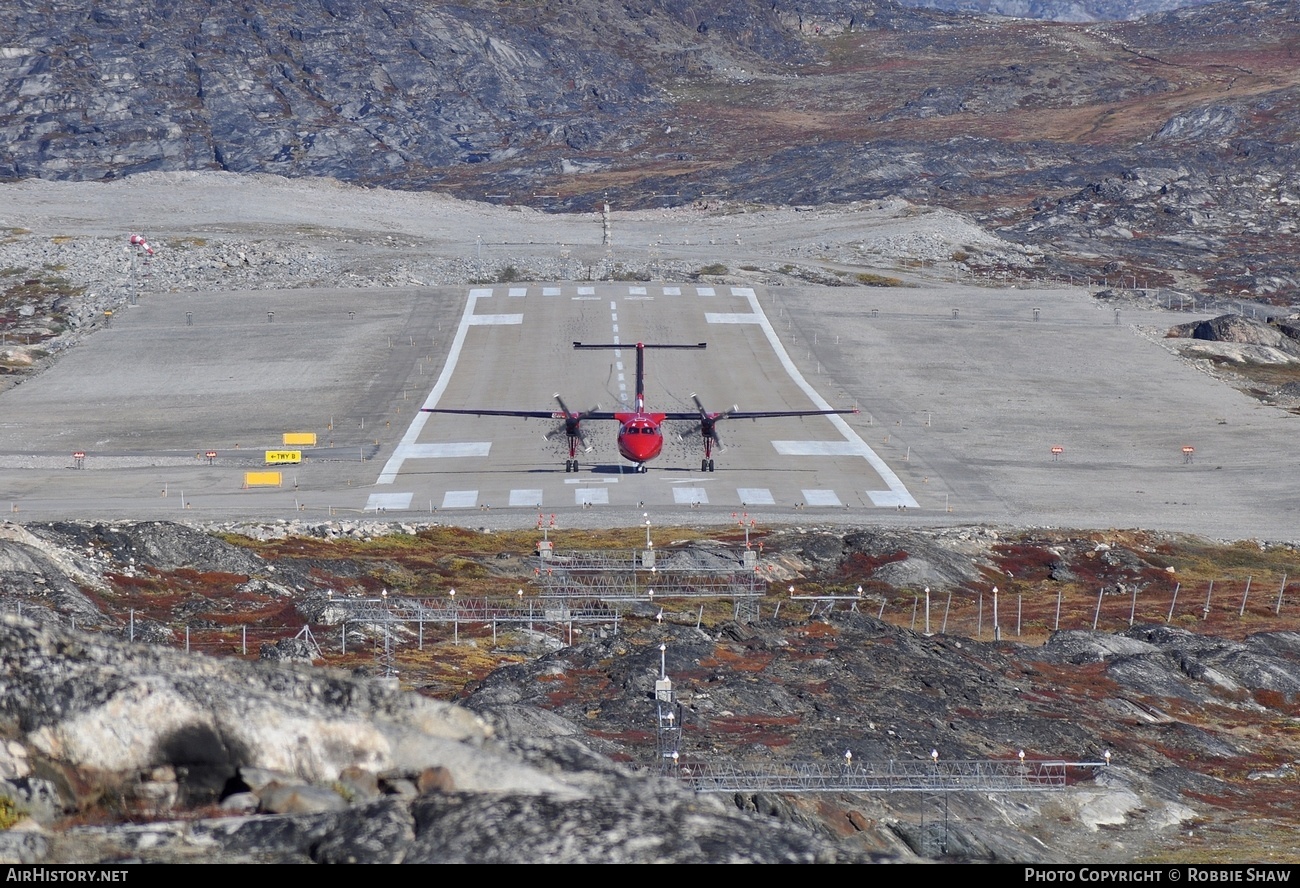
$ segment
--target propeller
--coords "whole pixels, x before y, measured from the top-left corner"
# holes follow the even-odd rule
[[[558,392],[554,397],[558,404],[561,412],[555,414],[556,418],[564,420],[544,436],[548,440],[554,440],[561,437],[577,439],[581,444],[585,452],[591,452],[593,448],[588,444],[580,425],[582,419],[599,409],[599,404],[586,411],[582,412],[570,411]]]
[[[728,416],[734,411],[738,410],[738,405],[733,405],[732,409],[719,413],[712,413],[708,412],[697,395],[693,393],[690,396],[694,402],[700,415],[700,423],[685,434],[690,435],[699,435],[704,438],[711,440],[719,452],[725,452],[726,448],[716,431],[716,421]]]

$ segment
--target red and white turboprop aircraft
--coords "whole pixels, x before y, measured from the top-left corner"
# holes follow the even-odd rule
[[[736,407],[716,414],[707,411],[697,396],[692,394],[697,410],[693,412],[655,412],[646,410],[644,388],[645,369],[644,355],[645,349],[705,349],[708,343],[688,344],[648,344],[637,342],[636,347],[636,394],[634,410],[603,412],[596,407],[586,411],[570,411],[559,394],[555,395],[560,411],[422,408],[423,413],[558,419],[563,421],[545,436],[549,440],[565,437],[568,447],[565,472],[579,472],[578,450],[592,451],[581,426],[584,420],[616,420],[620,425],[616,441],[620,455],[633,463],[635,472],[645,472],[647,463],[660,455],[664,442],[662,424],[666,421],[694,421],[696,426],[678,437],[697,435],[703,440],[704,452],[701,462],[701,472],[714,472],[713,448],[721,452],[725,450],[716,430],[716,423],[722,419],[753,419],[859,413],[858,409],[801,410],[793,411],[741,411]],[[573,342],[574,349],[620,349],[628,347],[622,344],[588,344]]]

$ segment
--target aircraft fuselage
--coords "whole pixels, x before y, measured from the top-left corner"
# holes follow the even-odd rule
[[[622,457],[640,466],[658,456],[663,449],[663,438],[661,426],[666,414],[658,413],[634,412],[636,413],[616,413],[615,418],[620,424],[617,442],[619,452]]]

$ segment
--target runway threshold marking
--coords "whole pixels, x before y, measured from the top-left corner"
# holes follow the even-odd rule
[[[466,491],[449,491],[445,492],[441,508],[445,509],[462,508],[472,508],[477,505],[478,495],[478,490],[470,490]]]
[[[364,511],[403,510],[408,510],[413,497],[413,493],[375,493],[369,495]]]
[[[599,488],[577,488],[575,491],[575,504],[580,506],[589,505],[607,505],[609,501],[608,488],[601,487]]]
[[[865,491],[874,505],[914,508],[919,505],[903,483],[879,455],[866,444],[841,416],[828,414],[827,418],[845,438],[844,442],[774,442],[772,444],[825,446],[833,448],[843,444],[849,445],[849,452],[831,454],[860,456],[866,460],[889,488],[884,491]],[[747,299],[759,324],[775,353],[792,380],[800,387],[819,409],[828,410],[832,407],[801,374],[781,342],[760,304],[752,288],[732,287],[731,294]]]
[[[775,501],[770,489],[762,488],[737,488],[737,495],[742,505],[774,505]]]

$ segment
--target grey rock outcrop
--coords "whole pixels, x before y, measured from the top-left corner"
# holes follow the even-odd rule
[[[0,732],[5,742],[0,792],[38,825],[113,795],[148,824],[0,831],[0,862],[41,862],[108,860],[239,862],[830,862],[854,857],[807,830],[774,821],[756,821],[658,778],[639,776],[584,750],[571,738],[532,737],[523,747],[501,742],[482,718],[465,709],[328,671],[223,661],[52,629],[7,614],[0,622]],[[221,817],[168,819],[176,810],[214,804],[223,798],[234,813]]]

